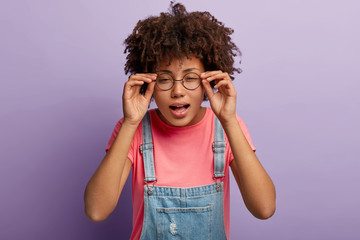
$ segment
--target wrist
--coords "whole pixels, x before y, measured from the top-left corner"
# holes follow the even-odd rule
[[[229,129],[230,130],[237,126],[239,126],[238,120],[237,119],[235,114],[234,116],[226,118],[220,119],[219,117],[220,123],[221,121],[222,126],[226,132]]]
[[[123,121],[122,126],[123,126],[130,129],[137,129],[138,125],[140,124],[141,120],[139,121],[127,119],[126,116]]]

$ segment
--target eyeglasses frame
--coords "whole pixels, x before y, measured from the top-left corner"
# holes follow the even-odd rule
[[[164,73],[158,74],[158,76],[162,74],[165,74],[170,76],[172,80],[172,86],[168,89],[165,90],[160,88],[156,82],[156,85],[159,89],[163,91],[167,91],[171,90],[174,86],[176,81],[180,81],[181,82],[183,87],[188,90],[193,91],[191,90],[196,90],[201,84],[201,79],[200,75],[194,72],[189,72],[185,74],[182,79],[177,80],[175,79],[174,78],[170,73]],[[199,84],[196,88],[192,89],[187,88],[184,84],[184,79],[186,75],[188,75],[189,74],[193,74],[197,75],[199,80]],[[157,82],[157,79],[154,81]]]

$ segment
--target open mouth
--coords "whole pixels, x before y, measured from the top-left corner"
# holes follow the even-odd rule
[[[183,105],[176,105],[170,106],[171,109],[177,112],[181,112],[184,111],[189,108],[190,104],[185,104]]]

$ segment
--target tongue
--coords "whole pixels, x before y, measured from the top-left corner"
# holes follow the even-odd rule
[[[186,107],[182,106],[184,107],[172,107],[173,110],[177,112],[181,112],[186,110]]]

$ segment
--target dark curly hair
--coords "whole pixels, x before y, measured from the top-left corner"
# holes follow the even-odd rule
[[[240,73],[242,69],[234,67],[234,56],[241,56],[241,53],[237,46],[232,42],[230,35],[234,32],[231,28],[225,27],[223,23],[219,21],[208,12],[190,12],[189,14],[183,4],[171,2],[170,6],[169,13],[162,13],[156,17],[152,16],[138,22],[132,33],[128,36],[124,42],[126,47],[124,53],[128,53],[126,63],[124,69],[126,74],[145,73],[154,71],[161,60],[168,60],[170,65],[173,57],[181,60],[183,55],[190,59],[193,56],[200,59],[204,65],[206,71],[217,70],[221,70],[228,73],[232,80],[234,72]],[[147,87],[145,83],[140,91],[143,95]]]

